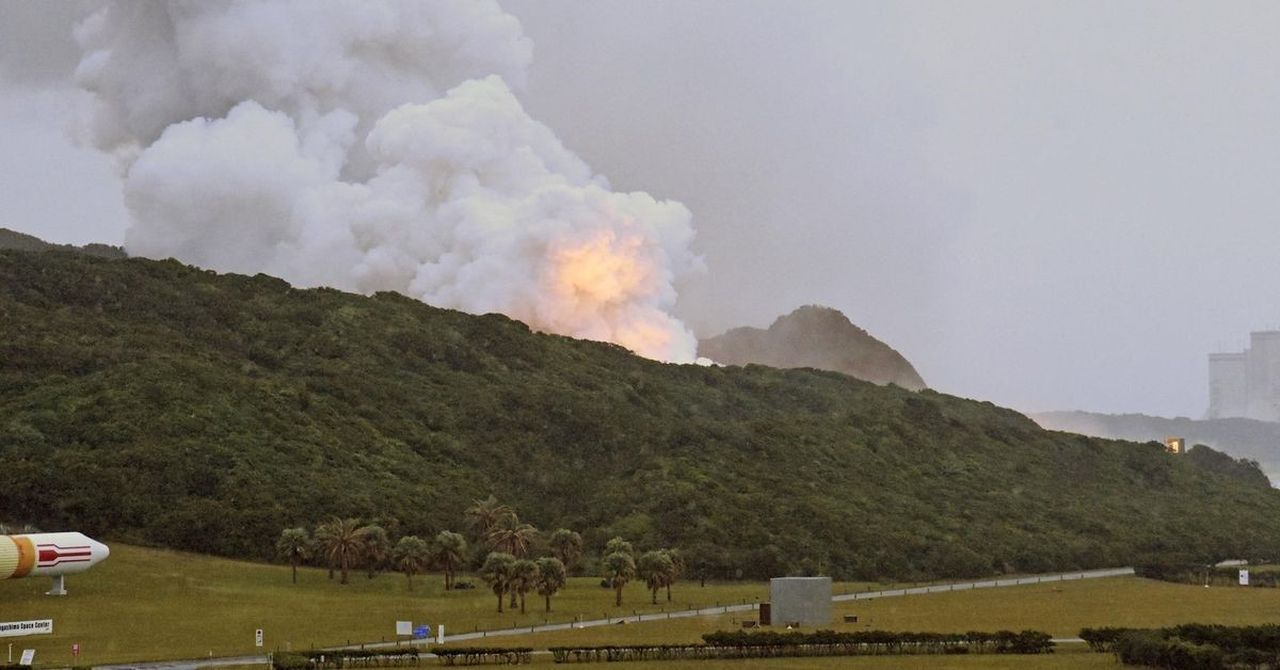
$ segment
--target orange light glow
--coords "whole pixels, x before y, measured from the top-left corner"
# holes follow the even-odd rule
[[[638,240],[618,240],[612,231],[603,231],[583,244],[562,249],[555,256],[556,280],[562,293],[578,301],[601,305],[626,299],[643,283],[649,271],[638,261],[640,244]]]

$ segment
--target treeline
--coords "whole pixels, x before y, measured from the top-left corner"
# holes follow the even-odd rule
[[[454,528],[478,491],[496,491],[534,527],[574,529],[597,552],[616,536],[645,548],[678,547],[689,579],[738,579],[823,573],[844,580],[904,580],[1084,569],[1156,562],[1212,563],[1225,558],[1280,555],[1280,493],[1204,469],[1153,446],[1044,431],[1015,411],[929,391],[913,392],[813,370],[667,365],[639,358],[616,346],[539,334],[511,319],[436,309],[401,295],[359,296],[326,289],[297,290],[270,276],[219,275],[168,261],[98,259],[81,254],[0,252],[0,511],[44,528],[76,528],[103,540],[267,560],[283,527],[305,527],[309,536],[334,517],[378,522],[392,539],[414,535],[430,545],[441,530]],[[473,534],[467,567],[480,568],[490,549]]]
[[[1113,653],[1124,664],[1175,670],[1199,670],[1260,669],[1280,667],[1280,625],[1236,626],[1187,624],[1162,629],[1088,628],[1081,631],[1080,635],[1094,651]]]
[[[370,579],[386,568],[404,573],[411,591],[414,576],[435,568],[444,574],[444,589],[474,588],[469,582],[457,582],[456,573],[470,562],[497,597],[497,612],[504,612],[504,598],[510,597],[510,606],[526,613],[526,596],[533,591],[544,598],[545,612],[551,612],[551,598],[564,587],[570,570],[577,568],[584,551],[581,534],[563,527],[547,535],[520,519],[516,510],[492,497],[476,501],[465,511],[464,522],[474,545],[463,534],[447,530],[439,531],[430,541],[414,535],[403,535],[393,543],[384,525],[336,517],[315,527],[314,532],[302,527],[283,529],[276,543],[276,556],[291,563],[293,583],[297,583],[297,567],[309,563],[328,567],[330,580],[338,573],[342,584],[348,584],[351,569],[364,569]],[[643,580],[655,605],[660,590],[665,589],[667,601],[672,601],[671,588],[686,568],[680,551],[672,549],[657,549],[638,554],[631,543],[617,536],[604,545],[599,566],[603,584],[615,590],[615,605],[622,606],[623,587],[635,578]]]

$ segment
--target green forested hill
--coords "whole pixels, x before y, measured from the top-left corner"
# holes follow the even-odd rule
[[[721,562],[725,573],[759,576],[819,568],[838,577],[945,576],[1112,565],[1152,559],[1191,560],[1280,555],[1280,492],[1203,470],[1147,445],[1044,431],[1015,411],[927,391],[915,393],[818,371],[662,365],[613,346],[539,334],[510,319],[440,310],[392,293],[365,297],[328,290],[295,290],[276,278],[212,274],[170,261],[109,260],[68,253],[0,252],[0,516],[52,527],[75,527],[104,537],[221,554],[266,557],[281,527],[318,521],[332,514],[399,520],[399,532],[425,533],[457,527],[470,500],[493,493],[541,528],[565,526],[583,531],[589,551],[616,533],[644,546],[678,546],[703,560]]]

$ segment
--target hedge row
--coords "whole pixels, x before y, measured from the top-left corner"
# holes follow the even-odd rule
[[[433,651],[439,659],[441,665],[514,665],[531,663],[532,658],[532,648],[521,647],[515,648],[483,647],[469,648],[458,647],[456,648],[439,648]]]
[[[1148,565],[1135,568],[1135,574],[1140,577],[1176,583],[1199,584],[1207,583],[1213,586],[1238,586],[1239,567],[1208,568],[1202,565],[1184,564],[1162,564],[1160,565]],[[1280,572],[1271,570],[1263,571],[1250,570],[1249,587],[1272,588],[1280,587]]]
[[[1030,654],[1051,652],[1053,647],[1050,634],[1029,630],[1016,633],[1011,631],[983,632],[976,631],[956,634],[877,631],[836,632],[825,630],[812,633],[767,631],[751,633],[743,631],[717,632],[704,635],[703,639],[708,644],[718,646],[795,646],[799,645],[844,646],[867,650],[871,653],[901,654],[906,653],[942,653],[949,647],[961,646],[979,653],[1011,653]],[[925,651],[908,651],[917,648]]]
[[[1163,629],[1135,629],[1113,628],[1083,629],[1079,635],[1096,651],[1112,651],[1122,663],[1173,670],[1220,670],[1232,668],[1280,668],[1280,625],[1236,627],[1198,624],[1187,624]]]
[[[273,669],[278,670],[337,670],[360,667],[364,668],[415,665],[419,664],[419,651],[415,648],[396,648],[384,650],[372,650],[362,649],[297,652],[278,652],[272,655]]]
[[[710,633],[703,636],[705,644],[552,647],[550,650],[556,663],[712,659],[728,659],[825,656],[934,654],[997,653],[1035,654],[1052,652],[1053,645],[1050,634],[1037,631],[951,634],[874,631],[839,633],[833,631],[801,632],[768,632],[750,633],[735,631]]]

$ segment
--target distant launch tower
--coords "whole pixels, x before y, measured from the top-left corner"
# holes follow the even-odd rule
[[[1280,421],[1280,330],[1251,332],[1249,349],[1238,353],[1217,353],[1209,355],[1209,406],[1206,415],[1208,419],[1238,417],[1269,421]]]

